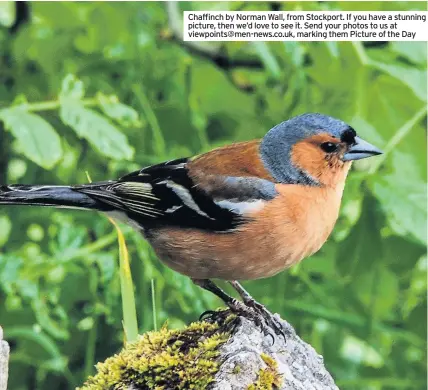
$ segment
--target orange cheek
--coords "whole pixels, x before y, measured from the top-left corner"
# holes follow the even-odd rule
[[[345,180],[350,164],[344,163],[337,154],[326,155],[319,145],[323,142],[331,142],[332,138],[317,135],[294,145],[291,154],[291,159],[294,165],[303,170],[324,185],[336,187],[336,186]]]
[[[325,157],[324,153],[318,146],[308,142],[300,142],[293,146],[291,154],[291,159],[293,164],[297,167],[305,171],[313,177],[318,179],[323,170],[328,166],[328,162]]]

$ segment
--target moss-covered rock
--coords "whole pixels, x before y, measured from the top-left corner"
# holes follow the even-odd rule
[[[266,367],[259,370],[259,374],[256,382],[248,387],[248,390],[271,390],[280,388],[283,381],[281,375],[278,371],[278,363],[270,356],[266,354],[262,353],[261,356],[262,360],[266,363]]]
[[[213,380],[219,364],[216,359],[219,354],[218,348],[227,341],[230,335],[230,326],[226,326],[232,319],[226,319],[224,324],[220,325],[216,322],[196,322],[181,330],[168,330],[165,326],[159,331],[149,332],[140,337],[138,341],[127,346],[119,353],[109,358],[104,362],[97,365],[97,374],[89,378],[80,390],[118,390],[131,388],[146,389],[204,389]]]
[[[118,354],[97,365],[97,374],[87,380],[81,390],[177,390],[181,389],[208,390],[238,389],[245,390],[305,390],[309,389],[330,390],[338,390],[333,379],[324,366],[322,357],[318,355],[314,349],[299,338],[290,324],[284,321],[282,323],[286,336],[286,343],[283,337],[274,336],[268,335],[252,321],[242,317],[231,315],[229,311],[217,311],[212,313],[203,321],[194,323],[182,330],[169,330],[165,327],[157,332],[148,332],[135,343],[128,345]]]

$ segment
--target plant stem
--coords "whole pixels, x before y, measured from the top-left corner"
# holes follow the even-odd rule
[[[420,122],[427,113],[427,108],[428,107],[424,106],[409,120],[398,130],[383,149],[383,154],[377,158],[377,163],[372,165],[370,170],[368,172],[369,175],[375,173],[391,151],[400,143],[418,122]]]
[[[369,59],[365,51],[364,47],[361,42],[360,42],[355,41],[350,43],[355,51],[357,57],[362,65],[365,66],[369,63]]]
[[[125,239],[120,228],[112,218],[107,217],[116,229],[119,246],[120,274],[121,293],[122,299],[123,323],[126,342],[133,342],[137,340],[138,336],[138,328],[134,290],[130,266],[129,255],[126,245]]]
[[[23,109],[27,111],[33,112],[42,111],[55,110],[59,108],[61,104],[59,100],[53,100],[49,101],[45,101],[32,103],[27,103],[18,105],[13,108]],[[79,101],[79,103],[87,107],[90,106],[98,106],[100,101],[96,98],[90,98],[84,99]]]
[[[90,244],[80,248],[78,250],[74,251],[69,255],[64,257],[62,261],[66,262],[81,257],[85,257],[92,253],[100,250],[111,244],[116,241],[117,237],[115,231],[109,234]]]
[[[153,140],[154,140],[153,144],[155,153],[158,157],[165,156],[166,150],[165,141],[160,127],[156,116],[147,97],[142,90],[141,86],[133,85],[132,90],[135,95],[139,101],[142,108],[144,112],[146,118],[152,129]]]
[[[85,356],[85,360],[84,377],[85,379],[89,377],[93,372],[94,368],[95,353],[95,349],[97,338],[97,333],[98,317],[94,315],[94,322],[92,327],[89,331],[87,344]]]
[[[2,124],[0,122],[0,183],[6,183],[7,181],[7,177],[8,163],[9,157],[8,136]]]
[[[151,279],[151,292],[152,300],[153,322],[154,330],[157,331],[157,326],[156,309],[156,305],[155,292],[154,279]]]

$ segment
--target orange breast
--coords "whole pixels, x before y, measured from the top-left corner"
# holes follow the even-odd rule
[[[314,253],[322,246],[331,232],[337,219],[343,188],[306,187],[298,185],[289,185],[277,184],[279,195],[272,201],[266,202],[262,210],[254,212],[252,221],[243,225],[235,232],[223,233],[210,233],[200,230],[171,228],[162,228],[152,231],[148,238],[161,260],[177,271],[194,278],[217,278],[229,280],[257,279],[273,275]]]

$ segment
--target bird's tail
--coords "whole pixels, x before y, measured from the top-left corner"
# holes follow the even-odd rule
[[[74,190],[71,186],[29,185],[0,185],[0,206],[4,204],[11,205],[34,205],[86,209],[90,209],[103,211],[105,205],[85,194]]]

